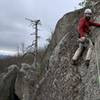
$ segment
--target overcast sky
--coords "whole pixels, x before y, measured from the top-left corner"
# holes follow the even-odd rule
[[[76,6],[78,8],[79,8],[78,4],[83,0],[0,0],[0,50],[1,52],[5,51],[7,53],[12,52],[17,50],[17,47],[23,43],[25,43],[25,46],[30,45],[32,41],[33,38],[34,40],[34,36],[32,36],[29,34],[33,32],[31,25],[30,27],[30,22],[29,22],[24,18],[29,18],[34,20],[35,19],[40,19],[42,24],[39,28],[40,29],[39,34],[41,37],[39,40],[39,46],[43,46],[47,44],[46,39],[51,36],[50,32],[53,31],[58,20],[65,14],[70,11],[74,10]]]

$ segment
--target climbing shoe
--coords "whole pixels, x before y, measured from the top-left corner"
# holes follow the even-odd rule
[[[88,69],[90,61],[91,60],[87,60],[86,59],[85,64],[87,67]]]
[[[77,60],[72,60],[71,64],[72,62],[72,65],[77,65]]]

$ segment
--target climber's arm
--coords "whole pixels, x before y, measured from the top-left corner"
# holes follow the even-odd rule
[[[97,22],[90,21],[90,26],[93,26],[100,27],[100,23],[95,23]]]

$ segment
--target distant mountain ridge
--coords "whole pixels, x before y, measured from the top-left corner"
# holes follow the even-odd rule
[[[11,58],[13,56],[5,54],[0,54],[0,59],[4,59]]]

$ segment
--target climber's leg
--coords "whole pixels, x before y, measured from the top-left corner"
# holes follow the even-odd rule
[[[79,47],[76,51],[73,57],[72,58],[72,64],[75,64],[81,54],[83,50],[83,44],[81,43],[79,43]]]
[[[85,62],[88,67],[89,65],[89,63],[90,61],[93,48],[93,44],[91,40],[89,38],[89,45],[88,50],[86,56],[86,61]]]

